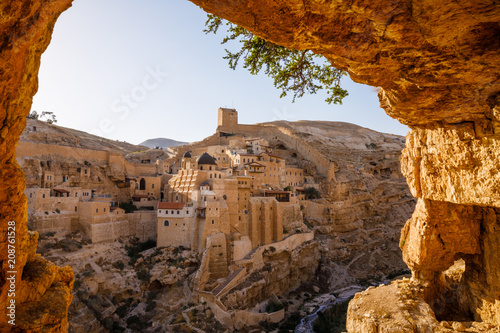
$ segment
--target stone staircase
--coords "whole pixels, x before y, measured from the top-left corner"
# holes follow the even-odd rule
[[[188,317],[187,312],[189,312],[195,309],[198,306],[194,306],[192,307],[187,309],[182,312],[182,315],[186,322],[186,325],[193,330],[199,333],[204,333],[206,332],[196,327],[191,324],[189,316]]]
[[[223,291],[225,287],[231,283],[240,273],[240,272],[244,270],[244,268],[239,268],[241,269],[236,270],[230,274],[226,280],[221,284],[212,290],[212,295],[216,297]]]

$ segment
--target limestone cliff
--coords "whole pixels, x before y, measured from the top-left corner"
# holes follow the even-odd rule
[[[355,81],[381,87],[379,95],[382,106],[389,115],[413,128],[408,137],[402,166],[414,194],[422,201],[404,232],[413,237],[403,238],[402,247],[407,261],[414,270],[414,281],[423,286],[430,286],[424,296],[428,300],[447,288],[433,288],[436,277],[451,258],[461,257],[467,262],[457,294],[465,296],[463,306],[471,311],[473,319],[500,326],[498,277],[499,239],[497,172],[498,119],[500,83],[499,79],[500,11],[496,0],[462,1],[403,0],[389,1],[343,1],[279,0],[273,1],[191,0],[205,9],[241,25],[265,38],[285,46],[300,49],[308,48],[324,55],[336,66],[346,70]],[[32,246],[26,227],[26,201],[22,193],[24,187],[23,176],[14,159],[14,152],[37,87],[37,76],[41,54],[48,45],[53,26],[59,14],[71,5],[71,0],[23,0],[0,3],[0,99],[0,203],[2,210],[0,217],[0,261],[2,265],[0,277],[0,307],[6,304],[6,233],[8,220],[16,221],[19,254],[16,261],[17,281],[21,281],[23,268],[35,258],[29,258],[27,248]],[[466,225],[464,218],[473,217],[471,230],[479,230],[465,255],[460,249],[449,245],[455,240],[435,236],[423,242],[423,235],[416,229],[433,236],[441,225],[440,213],[451,217],[442,223]],[[362,332],[370,316],[365,316],[372,301],[366,300],[367,308],[349,308],[349,332]],[[43,316],[38,324],[47,326],[49,331],[62,331],[66,316],[55,310],[56,316]],[[447,253],[443,260],[437,258],[428,266],[428,261],[417,257],[430,246]],[[66,299],[64,293],[57,293],[53,286],[43,294],[54,311],[58,302]],[[390,332],[391,320],[378,323],[374,330]],[[418,324],[413,324],[407,331],[420,331]],[[72,286],[70,281],[61,288],[66,291]],[[18,327],[27,331],[36,327]],[[6,322],[3,312],[0,325]],[[481,245],[477,251],[473,243]],[[425,310],[427,318],[433,314]],[[37,303],[24,303],[39,307]],[[422,263],[417,269],[414,263]]]
[[[404,0],[388,2],[363,0],[357,1],[270,1],[191,0],[208,11],[228,19],[273,42],[296,49],[310,49],[325,56],[335,66],[346,70],[354,81],[380,87],[379,98],[382,106],[388,114],[411,127],[402,161],[402,168],[414,195],[421,200],[413,217],[407,223],[400,241],[405,260],[413,271],[413,281],[425,289],[421,295],[437,313],[441,293],[450,290],[446,283],[438,284],[437,280],[443,277],[443,271],[461,257],[465,262],[465,269],[454,297],[447,299],[459,299],[464,316],[468,319],[499,326],[500,296],[498,289],[499,227],[496,211],[499,206],[498,179],[499,102],[500,84],[499,75],[500,53],[500,9],[495,1],[416,1]],[[349,332],[390,331],[391,321],[381,321],[366,331],[370,304],[364,308],[351,306],[349,316]],[[409,332],[426,331],[417,324],[435,313],[427,311],[423,317],[416,316],[411,320],[416,323],[404,329]],[[387,293],[398,290],[388,288]],[[449,232],[450,228],[461,233]]]
[[[10,275],[6,271],[15,271],[16,287],[16,326],[7,325],[6,311],[0,311],[0,332],[17,331],[28,331],[62,332],[68,329],[67,310],[71,300],[71,292],[73,281],[73,274],[70,268],[61,269],[53,266],[42,258],[35,256],[37,235],[28,233],[27,223],[27,205],[24,193],[24,176],[15,160],[15,149],[20,136],[26,124],[26,116],[30,109],[33,95],[37,92],[37,77],[41,54],[49,44],[53,27],[59,14],[70,6],[71,0],[57,1],[25,1],[0,2],[0,97],[0,195],[0,287],[0,308],[6,309],[10,284],[6,280]],[[9,267],[7,247],[7,230],[9,220],[16,223],[16,235],[15,239],[16,255],[14,269]]]
[[[306,223],[315,229],[321,244],[322,251],[321,276],[329,276],[326,282],[331,289],[343,287],[347,284],[365,280],[369,278],[382,277],[394,272],[401,272],[406,268],[401,258],[401,252],[397,245],[401,229],[407,216],[411,215],[415,202],[400,171],[400,152],[404,147],[403,137],[378,132],[351,124],[336,122],[306,121],[291,122],[279,121],[260,125],[265,127],[276,126],[283,132],[297,139],[293,142],[280,135],[277,147],[286,145],[286,149],[276,150],[281,155],[305,169],[308,174],[314,174],[321,184],[323,199],[304,201],[302,211]],[[334,168],[325,174],[318,172],[319,158],[309,153],[314,150],[332,164]],[[299,149],[302,144],[308,148]]]

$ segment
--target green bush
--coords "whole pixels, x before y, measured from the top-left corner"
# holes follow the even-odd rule
[[[125,248],[127,252],[127,254],[130,258],[130,263],[131,265],[135,264],[135,263],[140,256],[140,254],[139,253],[148,249],[152,248],[156,246],[156,241],[154,240],[147,240],[146,242],[140,243],[136,245],[129,245],[125,246]]]
[[[140,332],[144,331],[146,328],[150,326],[150,323],[145,322],[144,319],[136,315],[129,317],[126,322],[128,327],[133,331]]]
[[[320,197],[320,193],[319,192],[316,188],[312,187],[307,187],[304,192],[306,200],[307,199],[316,199]]]
[[[118,269],[123,270],[125,266],[125,265],[122,261],[118,261],[116,262],[115,262],[111,265],[114,267]]]
[[[154,310],[156,306],[156,302],[154,301],[149,301],[148,303],[147,301],[146,312],[150,312]]]
[[[128,310],[128,306],[126,305],[119,305],[121,306],[117,307],[115,313],[121,318],[125,317],[127,314]]]
[[[137,277],[142,281],[149,282],[149,280],[151,277],[150,273],[146,270],[147,269],[142,268],[137,272]]]
[[[56,213],[60,214],[60,211],[57,207],[55,210]]]
[[[122,202],[120,203],[119,204],[119,208],[121,208],[125,210],[125,213],[132,213],[134,211],[138,210],[138,208],[130,202]]]

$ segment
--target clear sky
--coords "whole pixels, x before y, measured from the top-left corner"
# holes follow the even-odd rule
[[[42,57],[39,79],[39,90],[34,99],[32,110],[55,112],[59,125],[85,131],[109,138],[137,144],[149,138],[163,137],[183,141],[197,141],[214,133],[217,125],[217,110],[220,106],[238,109],[240,123],[250,124],[278,120],[321,120],[350,122],[382,132],[405,135],[408,128],[386,115],[379,105],[375,89],[365,85],[355,84],[346,76],[342,84],[350,93],[341,106],[326,104],[324,93],[308,95],[292,103],[292,97],[279,98],[280,92],[274,88],[272,80],[263,74],[254,76],[242,68],[232,71],[224,58],[224,46],[220,45],[222,34],[208,35],[202,32],[207,14],[187,0],[75,0],[72,7],[61,15],[56,25],[51,44]]]

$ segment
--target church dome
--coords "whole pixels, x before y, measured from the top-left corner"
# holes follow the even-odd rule
[[[198,160],[198,165],[217,165],[214,158],[207,153],[205,152],[203,155],[202,154]]]
[[[191,152],[192,151],[186,151],[184,155],[182,156],[185,158],[191,158],[192,157]]]

